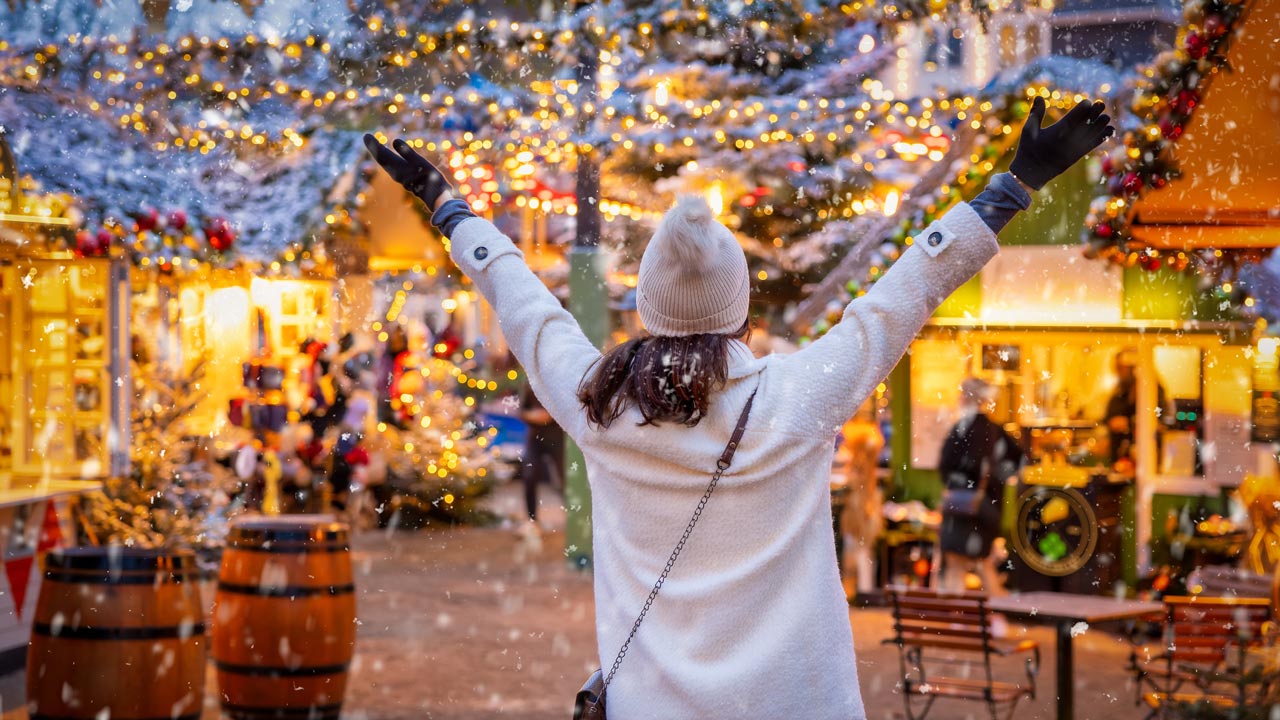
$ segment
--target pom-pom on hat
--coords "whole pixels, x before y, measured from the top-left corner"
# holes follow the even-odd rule
[[[705,200],[695,196],[684,196],[665,214],[642,256],[637,286],[637,307],[641,320],[650,334],[658,336],[684,336],[698,334],[732,334],[739,330],[747,319],[750,284],[745,254],[730,230],[717,221]]]

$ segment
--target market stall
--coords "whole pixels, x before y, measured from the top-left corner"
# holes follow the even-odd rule
[[[128,266],[118,259],[78,257],[48,244],[48,236],[70,227],[65,197],[38,193],[30,182],[21,178],[4,135],[0,133],[0,335],[9,340],[0,346],[0,569],[0,668],[20,660],[25,651],[31,618],[30,598],[34,598],[39,588],[38,555],[53,547],[75,543],[70,530],[70,497],[99,487],[100,481],[123,470],[127,463],[129,438],[128,397],[118,378],[128,379]]]
[[[894,423],[893,460],[900,499],[935,501],[941,486],[936,470],[940,446],[959,413],[959,385],[967,376],[981,378],[996,388],[992,417],[1023,444],[1030,462],[1006,489],[1004,530],[1012,552],[1010,586],[1104,593],[1154,573],[1186,574],[1199,565],[1238,562],[1248,542],[1249,525],[1241,496],[1262,497],[1277,477],[1273,428],[1276,403],[1275,339],[1257,313],[1252,269],[1280,243],[1274,213],[1280,188],[1274,115],[1280,99],[1264,79],[1275,75],[1268,31],[1280,9],[1257,3],[1241,16],[1241,5],[1188,7],[1186,18],[1196,25],[1180,34],[1177,46],[1137,73],[1132,95],[1125,94],[1121,136],[1094,163],[1082,164],[1038,193],[1035,205],[1001,233],[1002,252],[979,276],[952,296],[919,338],[886,387]],[[1083,225],[1087,252],[1081,257],[1078,233]]]

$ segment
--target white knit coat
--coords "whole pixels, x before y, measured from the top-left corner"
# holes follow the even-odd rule
[[[757,718],[854,720],[864,718],[848,607],[839,579],[833,538],[829,477],[836,433],[894,366],[930,315],[956,288],[976,274],[998,249],[995,235],[966,203],[925,229],[873,289],[847,306],[841,321],[823,337],[795,353],[755,359],[743,343],[733,347],[727,386],[712,396],[709,415],[693,428],[672,424],[641,426],[633,408],[604,430],[589,425],[575,391],[599,354],[570,315],[527,267],[518,248],[487,221],[472,217],[454,228],[450,254],[491,305],[538,398],[584,453],[591,492],[597,637],[600,665],[609,668],[700,498],[749,395],[759,389],[742,443],[606,693],[612,720]]]

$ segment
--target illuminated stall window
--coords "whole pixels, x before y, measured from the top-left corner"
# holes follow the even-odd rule
[[[110,264],[106,260],[21,260],[13,271],[20,283],[13,321],[16,361],[11,363],[17,384],[17,407],[27,408],[14,424],[18,430],[12,464],[18,472],[87,478],[105,476],[110,466],[108,434],[111,418],[111,319],[109,311]]]

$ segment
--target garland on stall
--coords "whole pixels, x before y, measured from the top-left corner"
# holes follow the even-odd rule
[[[156,207],[133,212],[126,222],[107,217],[98,228],[80,228],[70,237],[54,235],[50,240],[79,257],[89,258],[125,256],[135,268],[157,271],[165,276],[207,268],[233,268],[252,263],[234,251],[239,234],[226,218],[218,216],[198,218],[180,208],[161,213]],[[323,248],[313,243],[293,243],[261,266],[270,268],[271,272],[295,276],[331,273],[332,267]]]
[[[1149,191],[1163,188],[1181,174],[1172,149],[1187,126],[1211,78],[1227,66],[1227,52],[1233,33],[1246,9],[1244,0],[1193,0],[1184,7],[1185,24],[1179,32],[1177,48],[1162,53],[1138,75],[1130,108],[1133,114],[1121,145],[1102,158],[1101,167],[1106,180],[1104,193],[1093,200],[1083,236],[1086,257],[1106,259],[1129,267],[1138,266],[1151,272],[1166,267],[1180,272],[1190,269],[1215,281],[1231,274],[1240,262],[1261,260],[1260,253],[1246,251],[1233,254],[1230,263],[1224,263],[1222,250],[1206,249],[1194,252],[1175,251],[1162,253],[1157,249],[1131,246],[1133,239],[1130,229],[1135,203]]]

